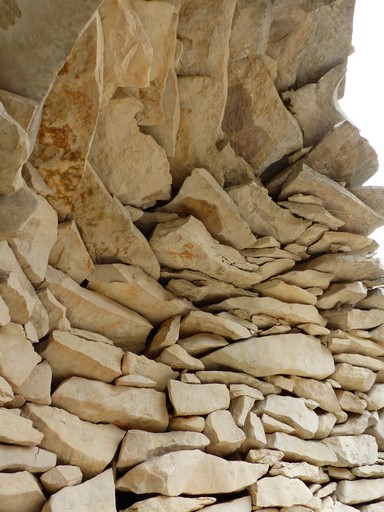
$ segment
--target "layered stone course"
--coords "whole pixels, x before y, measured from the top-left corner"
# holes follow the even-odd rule
[[[133,0],[41,1],[9,0],[0,4],[0,455],[0,512],[253,512],[383,512],[384,508],[384,263],[374,254],[378,244],[368,236],[384,222],[384,188],[363,186],[379,167],[375,152],[339,108],[351,42],[354,0]]]

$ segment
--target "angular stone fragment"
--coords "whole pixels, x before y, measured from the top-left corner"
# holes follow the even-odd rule
[[[169,398],[174,408],[176,417],[177,416],[205,415],[217,410],[228,408],[230,401],[229,391],[225,385],[219,384],[200,384],[200,385],[180,383],[179,381],[171,380],[168,385]]]
[[[36,114],[38,107],[38,103],[30,98],[13,93],[4,89],[0,89],[0,100],[8,114],[28,133],[30,142],[33,141],[36,121]]]
[[[255,411],[261,413],[265,413],[293,427],[297,436],[304,439],[311,439],[317,431],[319,422],[317,414],[313,411],[306,407],[304,400],[300,398],[295,398],[287,396],[275,395],[268,395],[265,400],[257,403]]]
[[[363,413],[356,415],[350,415],[347,421],[334,425],[329,435],[336,436],[353,436],[355,437],[365,433],[373,436],[373,432],[370,432],[369,428],[371,427],[375,428],[379,420],[378,416],[376,412],[371,413],[365,410]]]
[[[14,446],[5,444],[0,446],[0,470],[9,472],[20,471],[27,471],[31,473],[40,473],[51,469],[55,467],[57,459],[56,455],[54,453],[35,446]]]
[[[86,477],[94,476],[102,471],[112,459],[120,442],[126,433],[113,425],[98,425],[81,420],[76,416],[58,408],[34,404],[26,404],[22,411],[23,416],[31,419],[44,435],[40,446],[57,454],[59,460],[63,463],[77,465]],[[93,448],[97,445],[97,451]]]
[[[301,235],[302,235],[310,224],[306,221],[297,218],[290,214],[290,212],[278,206],[272,199],[265,188],[256,182],[252,181],[238,186],[230,187],[227,191],[230,196],[237,206],[243,219],[245,220],[254,234],[264,236],[273,236],[284,245],[292,242]]]
[[[359,251],[369,253],[373,252],[375,249],[375,242],[371,239],[365,236],[346,232],[342,232],[326,231],[321,237],[321,238],[308,248],[308,253],[313,254],[329,252],[340,252]]]
[[[194,308],[192,304],[185,300],[179,298],[163,288],[159,283],[149,276],[140,268],[135,266],[119,264],[112,264],[108,265],[97,265],[94,272],[89,276],[88,288],[95,291],[144,316],[152,323],[157,324],[170,317],[179,314],[183,315]]]
[[[271,476],[275,476],[282,475],[289,478],[298,478],[306,482],[325,483],[329,481],[329,478],[326,473],[321,467],[315,466],[306,462],[299,462],[295,463],[285,462],[278,462],[270,469],[269,473]]]
[[[164,454],[181,450],[188,450],[199,449],[203,451],[209,444],[209,440],[205,435],[195,432],[178,432],[152,433],[139,430],[129,430],[126,434],[122,443],[117,464],[119,470],[129,468],[147,460]]]
[[[209,313],[197,310],[199,311],[193,311],[186,316],[181,322],[180,333],[182,336],[186,336],[198,334],[202,332],[210,332],[234,340],[249,338],[251,334],[247,328],[234,321]]]
[[[0,372],[13,387],[21,386],[26,380],[35,366],[41,361],[41,357],[35,352],[31,343],[26,338],[22,326],[10,323],[5,326],[0,328],[0,351],[1,355],[0,366]]]
[[[307,505],[313,499],[313,494],[303,482],[295,478],[288,478],[279,474],[279,476],[262,478],[261,480],[250,487],[251,496],[254,505],[258,507],[269,506],[289,507],[293,505]]]
[[[177,372],[167,365],[152,360],[143,355],[139,356],[133,353],[127,351],[123,356],[122,365],[122,371],[123,375],[138,375],[149,378],[156,382],[156,389],[160,391],[164,390],[170,380],[177,378],[178,374]]]
[[[338,283],[332,284],[324,294],[317,300],[317,307],[320,309],[331,309],[342,304],[354,304],[366,296],[367,292],[367,289],[361,282],[357,281],[352,283]]]
[[[377,444],[375,438],[369,435],[339,436],[328,437],[322,441],[336,453],[338,459],[335,465],[339,467],[347,467],[362,466],[366,464],[374,464],[378,458]]]
[[[207,333],[203,333],[199,334],[196,334],[184,339],[178,339],[177,344],[184,348],[190,355],[195,356],[199,356],[211,351],[222,347],[228,345],[228,342],[221,336],[213,334]]]
[[[134,225],[129,213],[117,199],[111,196],[91,166],[87,162],[84,175],[75,197],[71,216],[76,222],[85,245],[93,261],[100,263],[108,263],[115,261],[139,266],[152,277],[159,278],[159,265],[146,239]]]
[[[80,483],[82,479],[82,474],[80,469],[78,466],[66,465],[58,465],[41,475],[40,480],[45,490],[51,493],[55,493],[64,487],[70,487],[76,485]]]
[[[49,362],[53,373],[53,377],[57,380],[63,380],[73,375],[97,380],[105,382],[110,382],[121,375],[121,361],[124,354],[123,350],[115,346],[100,342],[88,340],[83,337],[77,336],[73,333],[55,330],[50,335],[48,339],[42,342],[39,346],[39,352],[42,357]]]
[[[206,449],[207,452],[224,458],[238,449],[246,439],[244,432],[237,426],[230,412],[222,410],[213,412],[208,415],[205,421],[205,427],[203,433],[209,438],[210,442],[209,446]]]
[[[384,208],[382,200],[384,191],[383,187],[377,186],[362,186],[360,187],[351,187],[350,191],[359,198],[362,202],[366,204],[380,215],[384,217]]]
[[[375,229],[383,224],[384,219],[366,205],[350,192],[332,179],[307,165],[300,162],[295,169],[290,174],[283,186],[279,196],[279,200],[284,200],[293,194],[302,193],[307,193],[312,194],[321,199],[324,207],[330,213],[339,219],[345,222],[343,230],[349,232],[367,236]]]
[[[340,384],[343,389],[354,391],[368,392],[372,387],[375,381],[376,375],[374,372],[366,368],[357,367],[347,363],[340,363],[335,366],[335,372],[329,377],[333,380]]]
[[[384,383],[377,383],[372,386],[371,390],[367,393],[366,397],[367,401],[367,410],[372,411],[379,410],[384,407]]]
[[[128,309],[98,293],[83,288],[62,272],[49,267],[47,272],[45,285],[67,309],[67,314],[72,326],[108,336],[115,344],[123,348],[138,352],[143,349],[148,334],[152,327],[148,321],[137,313]]]
[[[334,371],[334,365],[331,353],[315,338],[301,333],[293,334],[287,334],[267,336],[233,343],[202,358],[203,363],[207,369],[229,368],[244,372],[257,377],[280,374],[288,374],[306,377],[315,377],[319,379],[324,379]],[[304,359],[306,364],[301,364]],[[283,359],[280,354],[284,354]]]
[[[318,299],[314,295],[306,290],[301,288],[298,286],[288,284],[276,278],[260,284],[253,286],[253,290],[257,292],[262,296],[270,297],[284,302],[293,303],[298,303],[316,305]]]
[[[279,432],[287,434],[295,435],[295,428],[281,421],[276,419],[269,415],[264,412],[261,417],[261,421],[264,429],[267,434]]]
[[[87,481],[81,484],[64,488],[52,495],[43,508],[41,512],[69,512],[75,509],[79,512],[85,512],[91,510],[97,510],[97,508],[106,512],[116,512],[114,479],[112,469],[109,469]]]
[[[164,150],[155,141],[151,136],[143,134],[139,129],[135,116],[141,111],[142,103],[133,97],[113,98],[100,113],[96,130],[89,156],[89,161],[108,191],[119,199],[122,204],[128,204],[138,207],[146,207],[153,206],[157,200],[166,200],[170,198],[171,176],[169,170],[169,164]]]
[[[347,504],[359,504],[384,498],[384,478],[378,478],[376,479],[360,479],[353,481],[343,480],[338,483],[335,495],[340,502]]]
[[[293,387],[293,392],[298,396],[311,399],[316,400],[322,409],[331,412],[340,412],[340,407],[337,398],[333,389],[329,384],[312,379],[305,379],[298,377],[293,377],[294,386]]]
[[[69,321],[66,316],[66,308],[57,300],[49,289],[39,289],[37,292],[38,297],[46,311],[47,311],[49,323],[48,328],[48,332],[51,332],[56,329],[59,330],[70,330],[70,325]]]
[[[97,15],[84,31],[73,48],[58,76],[45,102],[37,141],[31,161],[38,170],[51,190],[51,194],[47,198],[54,208],[58,211],[60,218],[64,218],[70,213],[75,197],[77,189],[83,176],[87,156],[94,132],[100,105],[102,82],[101,70],[102,64],[102,30],[100,19]]]
[[[21,168],[28,157],[29,149],[29,144],[28,135],[22,127],[7,111],[4,107],[0,97],[0,120],[1,142],[1,161],[0,174],[1,180],[0,193],[6,195],[12,194],[18,190],[22,185]]]
[[[150,244],[162,266],[178,269],[188,269],[197,270],[219,280],[227,282],[236,286],[248,288],[253,284],[260,282],[261,278],[257,272],[257,266],[247,263],[245,259],[236,249],[219,243],[213,239],[200,221],[191,216],[186,219],[181,219],[157,225],[150,240]]]
[[[355,329],[370,329],[378,326],[384,323],[384,310],[378,309],[361,310],[356,308],[349,310],[331,310],[323,313],[327,320],[327,325],[329,328],[340,329],[348,331],[351,331]]]
[[[204,453],[198,450],[190,450],[170,453],[145,462],[132,469],[117,481],[116,488],[120,491],[131,491],[141,495],[149,491],[171,496],[177,496],[181,494],[195,495],[208,494],[216,494],[240,491],[261,477],[268,469],[267,465],[261,464],[253,464],[237,461],[227,461],[218,457]]]
[[[281,390],[276,386],[262,380],[259,380],[245,373],[226,371],[204,371],[200,372],[196,372],[196,375],[202,383],[222,383],[228,385],[237,384],[241,384],[249,386],[258,390],[264,395],[267,395],[271,393],[277,393]]]
[[[379,371],[384,370],[384,361],[378,359],[373,357],[357,354],[350,354],[347,353],[343,354],[335,354],[334,359],[335,363],[346,363],[354,365],[360,367],[367,368],[373,371]]]
[[[34,297],[25,290],[19,280],[17,273],[14,271],[0,270],[0,292],[3,300],[8,308],[11,322],[12,321],[19,324],[26,324],[30,319],[35,304]]]
[[[335,230],[344,225],[344,221],[343,221],[332,215],[326,210],[323,206],[315,204],[306,204],[298,203],[291,201],[279,201],[278,205],[289,210],[292,214],[298,217],[312,221],[317,221],[326,226],[330,228]]]
[[[12,388],[8,382],[2,377],[0,375],[0,407],[1,407],[8,402],[13,400],[14,396],[14,394]]]
[[[39,206],[38,196],[24,184],[22,184],[17,191],[9,195],[0,195],[0,210],[2,219],[2,223],[0,227],[0,240],[10,240],[19,236],[26,225],[37,211]]]
[[[229,410],[237,426],[243,428],[252,409],[256,400],[250,396],[243,395],[236,398],[231,399]]]
[[[205,421],[204,417],[200,416],[190,416],[186,417],[177,417],[171,418],[169,423],[168,430],[171,431],[181,431],[196,432],[201,433],[203,430],[205,425]]]
[[[22,446],[34,446],[39,445],[43,437],[43,434],[33,427],[32,422],[27,419],[12,413],[6,409],[2,408],[0,410],[0,442],[8,444],[12,444]]]
[[[288,284],[295,285],[306,289],[311,288],[315,286],[321,290],[324,290],[328,288],[333,276],[332,274],[315,270],[307,269],[309,270],[302,269],[304,270],[294,270],[283,274],[279,276],[279,279]]]
[[[253,412],[249,412],[249,413],[244,423],[243,430],[245,434],[246,438],[240,448],[240,452],[244,453],[248,452],[253,449],[263,447],[266,445],[266,438],[263,426],[261,421],[259,417]]]
[[[352,474],[358,477],[363,478],[371,478],[384,477],[384,469],[382,465],[380,464],[375,464],[371,465],[363,466],[352,468],[351,470]]]
[[[171,497],[158,495],[152,498],[150,498],[137,502],[123,512],[190,512],[202,509],[203,508],[208,509],[211,507],[206,507],[204,506],[215,502],[216,498],[210,497],[189,498],[181,497]]]
[[[87,278],[94,269],[93,263],[85,247],[75,222],[73,221],[67,221],[59,224],[58,228],[57,239],[49,255],[49,264],[54,267],[66,273],[73,279],[80,284]]]
[[[14,388],[15,393],[24,397],[27,401],[44,405],[51,405],[51,393],[52,371],[50,364],[46,361],[43,361],[34,367],[28,377],[21,386]]]
[[[0,510],[7,512],[40,512],[46,500],[35,477],[25,470],[21,472],[11,473],[0,473],[0,497],[1,501]]]
[[[9,313],[9,309],[7,305],[1,296],[0,297],[0,327],[8,324],[11,320],[10,314]]]
[[[224,244],[229,245],[239,250],[252,246],[257,241],[248,226],[242,218],[236,206],[228,195],[220,186],[210,173],[204,169],[194,169],[189,177],[186,178],[176,197],[165,206],[161,208],[161,211],[174,212],[184,216],[188,215],[192,215],[203,223],[208,231],[215,239]]]
[[[230,63],[229,68],[228,95],[223,121],[223,129],[235,151],[252,165],[257,175],[270,165],[302,147],[302,135],[298,123],[283,104],[265,67],[262,60],[257,56],[251,56]]]
[[[151,341],[146,349],[145,354],[151,357],[155,357],[161,353],[164,349],[173,345],[177,342],[179,335],[181,315],[176,315],[162,322],[162,323]]]
[[[167,365],[174,369],[179,370],[189,370],[193,371],[200,370],[204,370],[204,364],[199,360],[189,354],[184,348],[176,344],[172,346],[167,348],[166,348],[156,360],[157,361]]]
[[[267,439],[268,447],[282,451],[286,460],[295,461],[304,461],[318,466],[333,465],[337,462],[337,457],[333,450],[327,446],[321,441],[311,441],[299,439],[296,437],[280,432],[267,435]]]
[[[53,404],[75,414],[82,419],[96,423],[103,422],[108,422],[125,429],[136,428],[157,432],[163,432],[168,425],[168,415],[165,402],[165,394],[151,389],[130,388],[123,386],[114,386],[102,382],[76,377],[72,377],[61,384],[52,395]]]

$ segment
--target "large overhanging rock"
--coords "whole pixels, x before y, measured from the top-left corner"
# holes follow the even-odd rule
[[[265,336],[261,338],[252,338],[248,340],[233,343],[202,358],[207,370],[226,368],[242,371],[256,377],[280,374],[286,374],[323,379],[332,374],[334,370],[334,365],[331,353],[314,337],[300,333]]]
[[[177,496],[181,494],[194,495],[228,493],[242,490],[262,476],[268,469],[267,464],[253,464],[240,461],[227,461],[219,457],[207,454],[197,450],[173,452],[147,461],[135,467],[118,480],[116,485],[118,490],[135,492],[137,494],[144,494],[150,491],[169,496]]]

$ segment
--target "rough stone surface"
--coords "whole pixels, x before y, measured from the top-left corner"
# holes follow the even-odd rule
[[[11,473],[0,473],[0,493],[1,501],[0,510],[12,512],[40,512],[46,500],[35,477],[26,471]]]

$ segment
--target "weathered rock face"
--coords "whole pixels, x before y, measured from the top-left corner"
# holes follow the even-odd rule
[[[384,505],[384,265],[374,254],[377,245],[368,235],[384,222],[384,188],[362,186],[379,168],[376,153],[338,107],[349,53],[354,0],[116,0],[50,1],[5,0],[0,7],[0,512],[253,512],[382,512]]]

